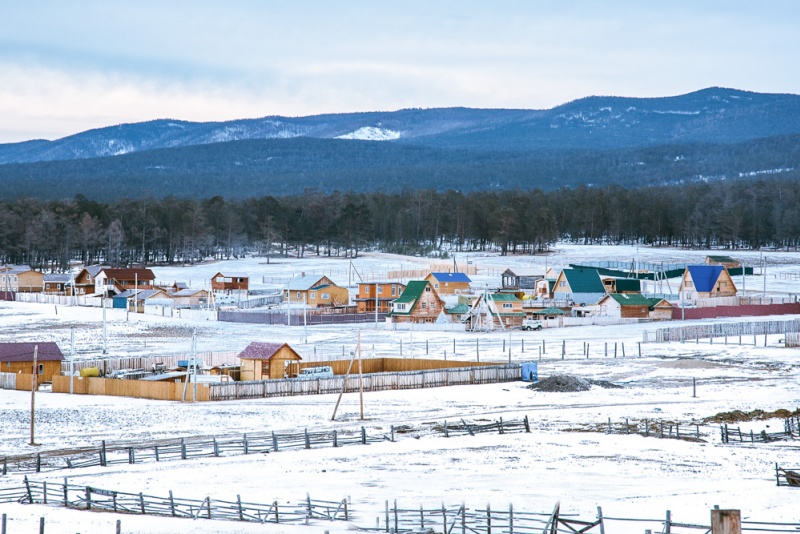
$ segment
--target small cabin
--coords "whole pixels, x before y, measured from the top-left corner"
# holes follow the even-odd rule
[[[61,363],[64,359],[63,353],[55,342],[9,342],[0,344],[0,372],[20,374],[37,374],[39,383],[52,381],[52,376],[61,374]],[[33,369],[34,357],[36,351],[37,370]]]
[[[241,273],[226,273],[218,272],[211,279],[211,291],[228,292],[249,291],[249,279],[248,275]]]
[[[279,379],[288,378],[287,368],[289,364],[298,362],[302,359],[300,355],[286,343],[252,342],[237,356],[241,359],[240,376],[241,381],[256,380]]]

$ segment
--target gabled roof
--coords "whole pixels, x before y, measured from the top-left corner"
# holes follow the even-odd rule
[[[461,303],[453,307],[445,310],[445,314],[451,314],[462,315],[468,313],[470,308],[465,303]]]
[[[544,278],[544,274],[539,270],[532,268],[517,268],[515,267],[506,269],[502,274],[505,276],[528,277],[535,277]]]
[[[249,278],[249,276],[245,273],[226,273],[218,272],[211,278],[215,278],[217,276],[222,276],[228,278]]]
[[[72,275],[68,273],[51,273],[47,274],[44,274],[44,282],[57,283],[67,283],[72,281]]]
[[[89,266],[85,267],[85,269],[92,277],[96,277],[102,270],[110,268],[110,266],[102,265],[91,265],[93,266]]]
[[[323,277],[322,275],[300,275],[290,280],[286,287],[287,290],[305,291],[317,286],[320,281]]]
[[[466,274],[462,273],[436,272],[430,272],[431,276],[439,282],[471,283],[471,281]]]
[[[607,295],[622,306],[637,306],[650,308],[653,303],[647,298],[638,293],[628,294],[620,294],[616,293]]]
[[[102,268],[101,271],[105,274],[107,278],[115,280],[155,280],[156,277],[150,269],[146,268]]]
[[[632,292],[637,292],[641,291],[641,282],[639,279],[629,278],[616,278],[615,281],[616,291],[619,292],[625,291]]]
[[[0,343],[0,362],[24,362],[33,361],[34,349],[38,344],[37,361],[62,361],[64,358],[62,353],[58,346],[55,342],[23,342],[17,343],[12,342],[8,343]]]
[[[563,273],[569,284],[572,293],[605,293],[605,288],[596,269],[570,268],[565,268]]]
[[[697,265],[695,266],[686,266],[689,272],[697,292],[711,292],[720,275],[725,268],[720,265]]]
[[[282,347],[286,346],[296,356],[298,360],[302,358],[286,343],[260,342],[252,342],[237,356],[241,359],[253,359],[268,360],[272,358]]]
[[[551,307],[547,308],[533,312],[532,315],[566,315],[566,312],[558,308]]]
[[[201,292],[205,292],[205,289],[197,289],[185,288],[187,289],[182,289],[172,294],[173,297],[189,297]]]
[[[494,301],[501,302],[499,301],[506,302],[522,302],[515,294],[509,293],[495,293],[491,294],[489,298]]]
[[[393,302],[398,303],[410,303],[419,299],[429,282],[424,280],[420,281],[415,280],[413,281],[409,281],[403,293]]]

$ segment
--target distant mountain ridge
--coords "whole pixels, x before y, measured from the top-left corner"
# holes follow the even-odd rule
[[[331,114],[292,118],[276,116],[220,122],[192,122],[163,119],[94,129],[52,141],[38,140],[0,145],[0,164],[74,160],[115,156],[158,149],[166,149],[246,140],[285,139],[301,137],[321,139],[370,140],[440,149],[452,149],[518,151],[592,149],[625,149],[684,143],[735,143],[761,138],[800,133],[800,95],[758,93],[714,87],[679,96],[655,98],[587,97],[545,110],[482,109],[460,108],[406,109],[397,111]]]

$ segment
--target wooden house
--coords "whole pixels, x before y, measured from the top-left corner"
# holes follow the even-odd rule
[[[542,299],[550,300],[554,299],[554,292],[556,280],[555,278],[551,279],[544,279],[538,280],[535,284],[534,294],[535,298]]]
[[[61,363],[64,359],[63,354],[55,342],[9,342],[0,344],[0,372],[30,374],[38,374],[38,383],[51,382],[53,376],[61,375]],[[38,345],[37,360],[37,369],[35,373],[33,368],[34,350]]]
[[[118,294],[113,297],[113,308],[124,309],[137,313],[144,313],[145,306],[154,304],[167,305],[172,304],[172,297],[164,291],[160,289],[136,290],[131,289]]]
[[[376,302],[378,313],[388,313],[391,309],[391,302],[400,296],[405,288],[405,284],[394,282],[363,282],[358,284],[358,292],[357,296],[354,300],[357,305],[357,312],[362,313],[376,312]]]
[[[154,288],[155,274],[148,268],[114,268],[102,266],[91,266],[85,268],[76,275],[74,285],[76,295],[112,297],[127,290],[150,290]]]
[[[510,268],[502,273],[502,289],[507,290],[523,290],[531,292],[535,290],[537,281],[544,279],[544,275],[532,269],[514,268]]]
[[[249,279],[248,275],[241,273],[225,273],[218,272],[211,278],[211,290],[217,292],[223,292],[228,293],[241,291],[245,292],[249,291]]]
[[[523,301],[516,295],[512,293],[495,293],[489,295],[488,302],[489,308],[492,313],[501,320],[506,327],[517,327],[521,326],[526,314],[523,309]]]
[[[96,279],[97,275],[104,269],[109,268],[108,266],[96,265],[88,266],[83,269],[74,277],[73,284],[74,295],[87,296],[103,295],[103,291],[97,292]]]
[[[469,293],[471,281],[467,275],[463,273],[437,272],[431,272],[424,280],[430,283],[435,291],[440,294],[446,294]]]
[[[428,280],[409,281],[403,293],[392,304],[392,311],[387,314],[391,321],[401,323],[405,322],[412,323],[433,323],[443,320],[445,309],[445,303]]]
[[[252,342],[237,356],[241,359],[240,376],[241,381],[254,380],[279,379],[287,378],[287,366],[293,362],[298,362],[302,359],[300,355],[286,343]]]
[[[686,267],[679,290],[682,298],[686,300],[736,296],[737,290],[732,278],[725,267],[721,265],[697,265]]]
[[[290,304],[304,304],[310,307],[340,307],[349,305],[349,291],[345,288],[337,285],[325,275],[307,275],[303,274],[294,278],[289,282],[284,290],[284,302]]]
[[[562,270],[556,281],[553,293],[555,299],[566,300],[579,304],[595,304],[606,295],[606,289],[596,269],[578,268],[568,268]]]
[[[52,273],[54,274],[44,274],[43,282],[44,284],[44,293],[55,295],[71,295],[72,275],[68,273],[58,274]]]
[[[173,306],[187,308],[195,308],[204,306],[208,304],[208,291],[201,289],[193,289],[187,288],[185,289],[181,289],[170,294]]]
[[[44,285],[44,274],[34,270],[27,266],[6,265],[0,268],[0,290],[14,292],[42,292]]]
[[[623,318],[650,319],[656,320],[671,319],[672,315],[672,304],[661,298],[648,298],[638,293],[623,294],[617,293],[612,293],[601,299],[598,305],[601,315]]]

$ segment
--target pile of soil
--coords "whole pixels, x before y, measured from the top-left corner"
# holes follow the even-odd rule
[[[736,410],[729,412],[722,412],[715,415],[704,420],[705,423],[725,423],[742,422],[775,419],[784,419],[793,416],[800,415],[800,408],[792,411],[781,409],[771,412],[766,412],[762,410],[756,409],[749,412],[744,412],[740,410]]]
[[[529,389],[547,392],[573,392],[588,391],[593,386],[599,386],[605,388],[621,388],[622,386],[616,385],[607,381],[587,379],[570,375],[554,375],[528,386]]]

